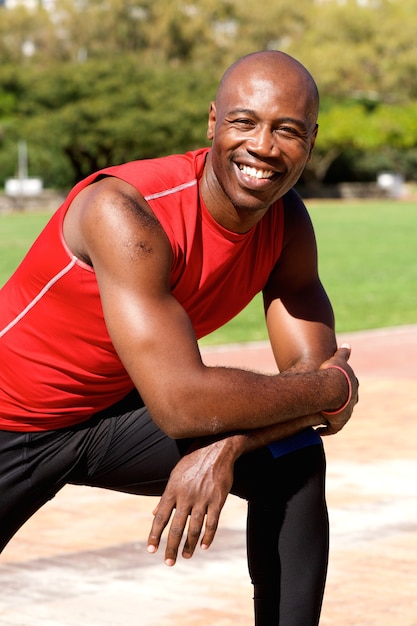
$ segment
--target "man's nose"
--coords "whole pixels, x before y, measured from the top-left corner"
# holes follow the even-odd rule
[[[248,147],[249,150],[261,155],[270,156],[275,156],[279,151],[278,142],[278,138],[273,129],[265,127],[260,127],[255,129],[250,139]]]

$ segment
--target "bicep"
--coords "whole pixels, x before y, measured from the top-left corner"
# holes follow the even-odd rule
[[[154,406],[156,414],[160,410],[159,403],[163,401],[163,387],[169,397],[169,391],[180,384],[180,374],[188,369],[198,371],[201,366],[201,359],[192,326],[187,314],[171,294],[169,284],[172,255],[170,244],[159,223],[145,205],[140,206],[143,200],[140,196],[127,198],[118,194],[111,193],[90,202],[81,219],[84,246],[96,274],[104,316],[109,335],[117,353],[132,380],[151,410]]]

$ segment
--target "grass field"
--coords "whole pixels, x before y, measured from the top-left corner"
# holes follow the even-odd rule
[[[417,323],[417,202],[395,201],[314,201],[308,203],[318,242],[321,278],[331,298],[335,311],[338,332],[369,329]],[[45,214],[16,214],[0,215],[0,285],[5,282],[49,217]],[[261,298],[257,297],[241,315],[224,327],[203,340],[203,344],[262,340],[266,338]]]
[[[307,203],[315,229],[319,252],[319,265],[321,278],[330,297],[335,311],[337,333],[417,323],[417,202],[383,200],[385,201],[311,201]],[[204,343],[217,343],[246,341],[266,339],[267,335],[263,321],[262,299],[258,296],[240,316],[205,339]]]

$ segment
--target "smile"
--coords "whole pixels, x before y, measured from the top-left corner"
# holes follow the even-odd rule
[[[238,165],[239,169],[246,175],[258,179],[269,179],[274,176],[275,172],[268,170],[259,169],[254,167],[250,167],[246,165]]]

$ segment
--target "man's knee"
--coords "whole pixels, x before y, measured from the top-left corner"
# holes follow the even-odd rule
[[[318,483],[319,488],[324,490],[325,464],[325,458],[322,444],[307,446],[281,456],[275,456],[272,450],[268,447],[263,448],[239,458],[235,465],[235,479],[232,489],[232,493],[248,500],[267,500],[271,498],[288,500],[298,492],[310,481],[314,478]]]

